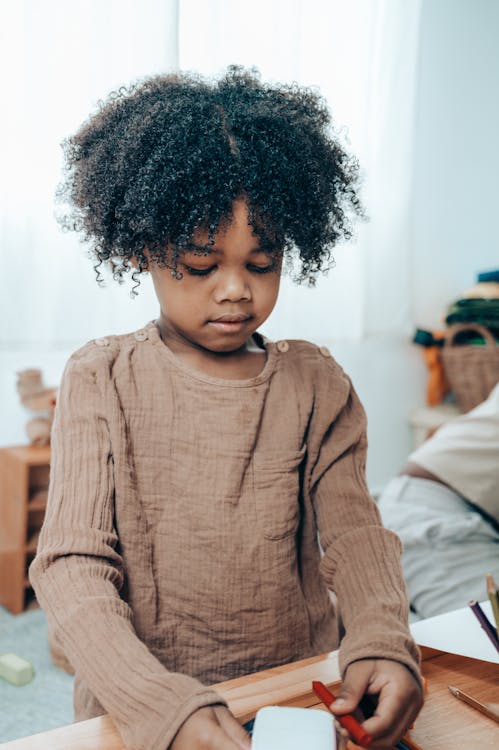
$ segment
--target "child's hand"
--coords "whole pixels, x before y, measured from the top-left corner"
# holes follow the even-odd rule
[[[363,722],[363,727],[374,739],[369,748],[373,750],[382,750],[391,748],[399,741],[419,712],[423,703],[422,692],[416,680],[408,669],[402,664],[396,661],[380,659],[367,659],[354,662],[347,668],[342,686],[336,700],[331,706],[331,710],[337,715],[354,712],[364,694],[377,697],[378,703],[375,711],[372,716]]]
[[[170,746],[170,750],[250,750],[250,738],[240,724],[226,707],[221,705],[215,705],[198,709],[184,722]]]

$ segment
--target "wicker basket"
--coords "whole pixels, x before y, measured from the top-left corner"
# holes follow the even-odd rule
[[[462,411],[466,412],[473,408],[486,399],[492,389],[499,380],[499,348],[492,333],[486,328],[478,324],[470,323],[461,323],[449,327],[442,352],[442,359],[445,372],[450,386]],[[455,344],[455,338],[461,331],[477,331],[483,338],[486,345]]]

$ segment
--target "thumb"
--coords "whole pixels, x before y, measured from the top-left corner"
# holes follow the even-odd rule
[[[353,712],[358,706],[367,689],[372,671],[371,661],[365,660],[352,663],[347,669],[342,684],[335,701],[331,704],[330,708],[333,713],[341,714]]]

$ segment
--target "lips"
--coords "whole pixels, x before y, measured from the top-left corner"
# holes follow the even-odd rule
[[[221,323],[235,323],[242,322],[248,320],[251,316],[245,313],[238,313],[234,314],[225,314],[214,319],[210,322]]]

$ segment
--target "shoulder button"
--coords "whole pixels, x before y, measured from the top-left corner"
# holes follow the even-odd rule
[[[279,352],[284,353],[288,351],[289,349],[289,343],[284,340],[280,340],[282,341],[278,341],[276,345]]]
[[[331,357],[331,354],[327,346],[320,346],[319,348],[319,352],[325,357]]]
[[[134,338],[138,341],[145,341],[148,337],[147,333],[145,331],[141,330],[139,331],[138,331],[134,334]]]
[[[102,337],[104,338],[95,339],[95,344],[99,346],[106,346],[109,344],[109,340],[106,337]]]

